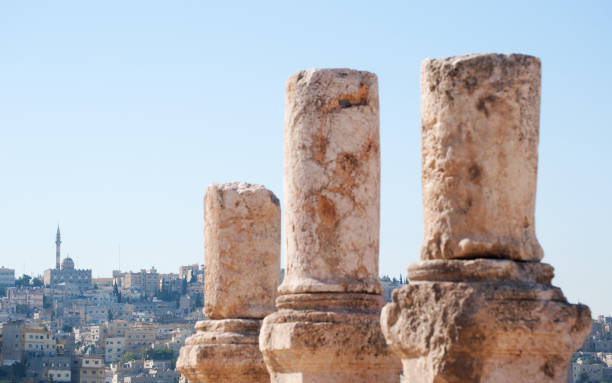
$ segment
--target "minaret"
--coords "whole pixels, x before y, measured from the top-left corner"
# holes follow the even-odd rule
[[[60,254],[61,238],[59,224],[57,230],[55,245],[56,243],[56,269],[59,270],[60,268]]]

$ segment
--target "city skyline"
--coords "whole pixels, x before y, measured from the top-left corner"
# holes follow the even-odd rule
[[[93,277],[109,275],[116,268],[135,271],[153,266],[166,273],[183,264],[203,263],[203,195],[209,183],[243,181],[265,185],[283,201],[282,179],[285,84],[291,73],[314,67],[349,67],[377,74],[380,98],[381,182],[380,275],[405,275],[407,265],[418,260],[423,236],[421,181],[419,69],[423,59],[478,52],[525,53],[542,59],[542,92],[536,216],[536,234],[544,250],[544,262],[556,267],[554,284],[562,288],[569,301],[587,303],[595,314],[612,313],[612,304],[607,296],[610,252],[604,244],[611,214],[612,179],[608,176],[612,155],[607,146],[612,136],[608,114],[612,76],[607,67],[612,55],[606,48],[612,36],[611,4],[602,1],[578,5],[528,2],[496,3],[479,2],[470,8],[457,3],[380,4],[373,8],[370,3],[334,4],[313,1],[307,7],[282,3],[218,5],[146,2],[93,4],[70,1],[58,3],[4,3],[0,5],[0,46],[4,52],[0,67],[0,171],[4,186],[0,191],[0,266],[15,268],[17,275],[43,272],[54,265],[55,227],[62,227],[62,253],[71,256],[79,269],[93,269]]]

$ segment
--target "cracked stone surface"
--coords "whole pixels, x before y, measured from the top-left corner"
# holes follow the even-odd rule
[[[207,189],[204,201],[205,209],[204,235],[205,239],[205,314],[212,319],[239,318],[253,318],[260,319],[275,310],[274,303],[276,292],[280,279],[280,204],[275,194],[261,186],[240,182],[242,183],[213,184]]]
[[[354,292],[377,293],[382,292],[378,277],[379,218],[380,188],[379,113],[377,78],[373,73],[344,69],[313,69],[299,72],[289,78],[286,89],[286,105],[284,151],[284,225],[286,238],[285,249],[287,256],[287,275],[280,289],[280,294],[308,292]]]
[[[294,294],[280,296],[277,301],[278,311],[266,317],[260,335],[260,346],[273,383],[335,383],[339,382],[362,383],[376,382],[381,383],[398,383],[400,378],[401,363],[386,344],[380,328],[379,316],[384,300],[383,296],[371,294],[333,293],[317,293],[313,294]]]
[[[286,240],[287,271],[276,302],[278,311],[265,317],[260,334],[260,347],[273,383],[398,382],[401,369],[400,361],[387,346],[380,328],[379,316],[384,300],[378,277],[380,174],[378,96],[377,77],[371,73],[346,69],[314,69],[295,73],[287,82],[284,151],[284,224]]]
[[[204,201],[205,273],[205,314],[212,319],[196,323],[196,334],[188,338],[180,351],[177,368],[191,383],[258,383],[269,382],[270,378],[258,347],[259,332],[263,317],[275,310],[274,304],[277,289],[280,279],[280,210],[279,201],[273,193],[262,186],[239,182],[241,183],[213,184],[207,189]]]
[[[424,60],[421,68],[422,158],[422,181],[425,224],[425,237],[421,252],[422,259],[475,258],[479,257],[511,259],[521,261],[539,261],[544,254],[536,237],[534,217],[538,153],[541,60],[532,56],[518,55],[484,54]]]
[[[462,282],[416,282],[393,292],[393,302],[384,307],[381,317],[381,325],[388,344],[402,359],[405,379],[411,383],[462,383],[467,382],[488,383],[541,382],[560,383],[565,382],[568,365],[573,354],[580,346],[591,329],[591,313],[587,306],[568,304],[560,289],[551,286],[529,282],[507,281],[466,281]]]
[[[393,292],[392,299],[382,310],[381,325],[387,343],[402,360],[404,381],[412,383],[504,383],[519,382],[560,383],[565,381],[568,363],[591,329],[591,313],[587,306],[568,303],[561,290],[551,285],[555,270],[549,265],[540,263],[543,253],[535,235],[534,216],[537,172],[540,88],[540,61],[535,56],[484,54],[425,60],[421,68],[422,122],[422,175],[425,234],[420,261],[408,267],[409,285]]]
[[[199,321],[196,325],[197,333],[188,338],[181,349],[176,368],[192,383],[234,383],[269,382],[270,378],[258,347],[259,330],[262,321],[254,319],[226,319],[220,320]]]

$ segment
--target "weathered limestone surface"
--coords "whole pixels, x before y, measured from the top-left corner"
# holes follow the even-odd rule
[[[422,99],[422,155],[423,197],[425,213],[425,239],[421,253],[422,261],[408,266],[408,277],[411,283],[393,293],[392,302],[384,307],[381,316],[381,324],[387,343],[402,360],[405,381],[412,383],[456,383],[565,382],[568,361],[590,330],[591,314],[587,306],[569,304],[559,289],[550,284],[555,272],[550,265],[540,263],[542,250],[535,236],[534,223],[539,119],[540,63],[537,58],[519,55],[490,55],[463,56],[438,60],[424,60],[421,73]]]
[[[379,206],[380,171],[378,96],[377,80],[375,74],[344,69],[316,69],[297,73],[289,79],[287,86],[285,129],[284,198],[285,251],[287,258],[287,272],[276,302],[278,311],[265,318],[260,335],[260,346],[272,383],[398,382],[401,364],[386,345],[380,328],[379,313],[384,301],[378,275]]]
[[[197,332],[186,340],[185,346],[181,348],[177,368],[191,382],[199,383],[236,382],[246,383],[251,382],[269,382],[270,378],[258,346],[258,340],[261,320],[253,319],[224,319],[220,320],[199,321],[196,325]]]
[[[384,297],[372,294],[305,293],[280,296],[277,301],[278,311],[266,317],[260,335],[260,346],[270,373],[272,382],[281,383],[387,382],[399,382],[401,366],[399,359],[392,355],[386,344],[380,328],[380,310],[384,304]]]
[[[344,69],[324,70],[314,69],[299,72],[290,77],[287,83],[284,148],[284,224],[286,240],[285,247],[288,255],[287,274],[280,289],[280,293],[323,292],[357,292],[378,293],[382,292],[378,278],[379,219],[380,189],[379,114],[377,77],[373,73]]]
[[[273,193],[262,186],[243,183],[212,184],[207,190],[204,201],[205,209],[204,233],[205,239],[205,314],[211,319],[234,318],[262,318],[274,311],[274,302],[280,277],[280,202]]]
[[[263,317],[274,310],[274,300],[280,276],[280,210],[279,201],[272,192],[261,186],[242,183],[214,184],[208,188],[205,198],[205,262],[206,266],[205,303],[205,312],[212,320],[197,322],[196,334],[187,339],[185,346],[181,348],[177,367],[192,383],[269,382],[269,377],[258,345],[259,333]]]
[[[393,292],[393,301],[384,308],[381,317],[381,325],[388,344],[402,359],[405,379],[409,383],[457,382],[489,382],[493,383],[536,382],[564,382],[570,358],[590,331],[591,315],[587,306],[568,304],[560,289],[550,285],[552,269],[548,264],[538,267],[528,266],[533,270],[520,270],[513,261],[489,260],[477,267],[469,265],[470,272],[442,276],[429,263],[468,262],[469,261],[425,261],[410,265],[408,277],[412,284]],[[492,271],[489,267],[492,263],[501,263]],[[509,273],[513,274],[513,278],[507,279]]]
[[[485,55],[471,55],[424,61],[421,68],[422,116],[422,180],[425,223],[425,238],[422,248],[422,259],[493,257],[537,262],[544,255],[535,235],[534,217],[538,152],[541,60],[529,55]]]

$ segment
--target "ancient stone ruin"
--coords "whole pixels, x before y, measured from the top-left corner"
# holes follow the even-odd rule
[[[273,193],[261,186],[242,183],[214,184],[207,189],[205,197],[205,225],[204,229],[205,245],[205,313],[211,320],[197,322],[196,327],[197,333],[186,340],[185,346],[181,349],[177,367],[190,382],[225,383],[269,382],[269,377],[258,346],[259,331],[263,317],[274,311],[274,301],[280,278],[280,210],[279,201]]]
[[[385,307],[378,272],[380,181],[379,114],[377,78],[372,73],[343,69],[320,69],[303,71],[291,76],[287,84],[284,153],[284,230],[287,273],[275,296],[279,279],[280,207],[274,194],[260,186],[245,184],[212,185],[207,191],[205,201],[206,314],[211,320],[197,323],[197,332],[183,346],[177,366],[190,382],[262,382],[289,383],[374,382],[447,383],[564,382],[569,361],[591,328],[589,307],[569,304],[560,289],[551,285],[553,267],[539,262],[544,254],[535,234],[534,218],[538,152],[541,61],[531,56],[485,54],[424,61],[421,72],[422,116],[422,177],[425,230],[420,262],[408,266],[410,284],[393,293],[393,301]]]
[[[287,83],[284,152],[284,223],[287,272],[276,302],[278,311],[265,318],[260,337],[260,347],[273,382],[397,382],[401,367],[399,359],[387,347],[380,328],[379,311],[384,304],[378,271],[380,177],[378,79],[372,73],[339,69],[335,70],[307,70],[293,75]]]
[[[531,56],[486,54],[424,61],[421,69],[422,125],[422,180],[425,223],[425,237],[421,252],[421,261],[407,267],[410,284],[393,293],[393,302],[383,309],[381,323],[387,342],[402,359],[404,379],[410,383],[456,382],[564,382],[570,358],[588,333],[591,325],[590,311],[586,306],[568,304],[560,289],[550,285],[554,275],[552,266],[539,262],[543,254],[534,232],[534,215],[538,152],[540,89],[540,60]]]

